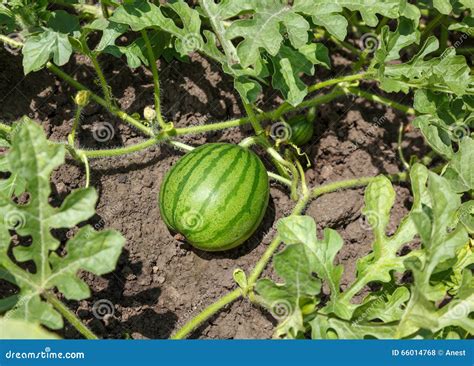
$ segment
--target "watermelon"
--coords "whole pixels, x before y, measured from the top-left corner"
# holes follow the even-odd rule
[[[290,142],[298,146],[301,146],[307,143],[312,139],[314,131],[314,126],[312,121],[309,121],[307,117],[303,115],[294,117],[287,122],[291,126],[291,131]]]
[[[253,234],[263,219],[269,201],[269,185],[267,172],[263,164],[256,154],[246,148],[226,143],[211,143],[199,147],[183,156],[168,172],[160,188],[159,201],[161,215],[168,228],[183,235],[190,244],[199,249],[209,251],[220,251],[233,248],[241,244]]]

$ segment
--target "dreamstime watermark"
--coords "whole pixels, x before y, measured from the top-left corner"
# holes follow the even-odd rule
[[[26,351],[18,352],[11,350],[5,352],[5,358],[8,359],[85,359],[85,352],[53,352],[50,347],[45,347],[43,351],[35,352],[24,352]]]
[[[290,140],[292,136],[292,129],[290,125],[288,123],[284,122],[279,122],[272,125],[270,131],[270,135],[272,139],[276,141],[285,142]]]
[[[371,211],[367,211],[363,213],[363,214],[359,219],[359,221],[361,228],[367,231],[370,231],[378,227],[380,223],[380,218],[377,212]]]
[[[4,224],[8,229],[12,230],[16,230],[20,229],[24,227],[26,223],[26,217],[24,213],[17,211],[11,211],[6,214],[4,218]]]
[[[466,40],[470,37],[473,37],[474,35],[474,31],[471,30],[471,28],[467,28],[466,30],[465,28],[466,33],[462,33],[461,37],[456,41],[453,43],[453,47],[456,48],[460,47],[463,43]]]
[[[203,41],[201,36],[199,35],[201,34],[194,33],[190,33],[185,36],[181,38],[182,46],[184,51],[188,54],[197,50],[201,49],[203,45]]]
[[[291,304],[288,300],[280,299],[272,303],[269,307],[271,313],[273,317],[280,321],[281,321],[289,317],[293,312],[293,308]]]
[[[384,302],[382,298],[377,298],[376,300],[372,302],[370,306],[369,306],[351,322],[351,326],[355,328],[360,326],[362,322],[366,321],[367,320],[371,320],[373,312],[374,309],[384,304]]]
[[[90,235],[96,231],[100,230],[105,228],[107,224],[106,220],[109,220],[116,216],[122,209],[123,208],[122,204],[118,204],[116,205],[106,206],[108,210],[109,211],[101,215],[101,219],[92,225],[95,231],[92,231],[86,235],[86,239],[89,239]],[[69,230],[66,234],[67,239],[71,239],[76,234],[74,230]]]
[[[108,122],[102,122],[95,126],[94,125],[92,132],[94,140],[98,142],[106,142],[112,140],[115,135],[115,130],[112,124]]]
[[[113,304],[110,300],[105,299],[101,299],[93,303],[92,310],[92,312],[95,318],[102,320],[107,317],[113,316],[115,312],[115,308]]]
[[[188,231],[197,231],[201,229],[203,225],[203,218],[201,214],[196,211],[192,210],[190,210],[183,213],[180,218],[180,222],[184,229]]]
[[[3,315],[4,320],[5,319],[15,319],[17,313],[21,313],[21,309],[30,301],[33,296],[31,295],[26,296],[22,295],[19,295],[18,300],[13,307]]]
[[[372,53],[376,51],[378,49],[380,42],[376,34],[372,33],[366,33],[361,36],[360,41],[360,46],[363,51],[367,53]]]
[[[7,34],[8,39],[12,40],[14,42],[8,43],[4,43],[4,48],[11,54],[15,56],[19,55],[21,51],[22,46],[21,45],[24,41],[24,37],[19,33],[15,32],[8,35]]]
[[[453,301],[449,304],[446,306],[448,306],[448,310],[446,314],[449,319],[455,320],[466,319],[473,310],[467,300],[461,302]]]

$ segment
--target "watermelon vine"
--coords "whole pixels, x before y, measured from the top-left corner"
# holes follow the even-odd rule
[[[278,338],[468,338],[474,334],[473,264],[474,194],[474,80],[472,74],[472,50],[463,43],[473,35],[471,2],[465,1],[409,2],[405,0],[373,1],[304,0],[166,1],[52,1],[8,0],[0,2],[0,42],[22,62],[25,75],[45,69],[77,90],[73,125],[66,142],[49,142],[38,123],[28,118],[0,123],[0,147],[7,152],[0,157],[0,278],[18,287],[18,293],[0,300],[0,323],[37,333],[39,337],[55,337],[37,325],[59,330],[66,318],[85,338],[98,338],[58,299],[81,300],[90,296],[89,288],[76,274],[81,269],[100,275],[114,270],[125,240],[114,230],[95,231],[91,226],[76,227],[93,216],[97,194],[90,181],[90,160],[138,153],[159,144],[168,144],[188,153],[170,170],[161,185],[159,202],[162,221],[196,248],[210,251],[227,250],[242,244],[259,228],[268,203],[270,179],[283,187],[296,204],[291,214],[277,223],[277,234],[250,273],[234,267],[235,288],[190,320],[171,337],[180,340],[230,303],[242,297],[270,313],[278,322],[273,335]],[[410,127],[419,130],[431,152],[425,156],[406,157],[402,147],[404,126],[399,129],[397,152],[402,173],[359,178],[308,187],[305,172],[305,146],[315,142],[316,109],[339,98],[361,98],[402,112],[413,117]],[[191,53],[199,53],[229,75],[246,116],[189,127],[178,127],[163,114],[159,60],[187,62]],[[309,202],[326,193],[366,186],[364,214],[374,237],[370,254],[358,260],[356,279],[343,289],[340,283],[344,268],[335,258],[344,244],[340,234],[328,227],[318,236],[314,219],[303,214]],[[149,68],[153,84],[153,106],[130,115],[121,109],[102,69],[103,54],[126,60],[129,68]],[[94,102],[144,136],[141,142],[120,148],[91,150],[80,146],[79,139],[82,110]],[[51,171],[63,163],[66,153],[84,167],[86,187],[70,193],[59,208],[49,204]],[[222,143],[193,147],[180,142],[181,137],[229,129],[250,124],[253,132],[237,145]],[[402,183],[410,187],[414,201],[393,236],[386,233],[396,195],[393,185]],[[98,93],[61,69],[75,56],[87,57],[97,77]],[[350,72],[317,82],[319,71],[332,69],[330,51],[333,47],[355,55]],[[267,88],[283,100],[276,108],[262,110]],[[51,234],[51,229],[72,229],[74,236],[62,244]],[[270,261],[280,280],[260,278]],[[399,103],[387,95],[398,93],[408,95],[412,105]],[[13,245],[13,238],[31,236],[31,245]],[[420,245],[406,253],[401,248],[417,239]],[[272,165],[265,167],[255,151],[268,158]],[[22,266],[21,262],[33,261],[35,272]],[[21,196],[28,195],[28,204],[18,203]],[[400,280],[405,273],[412,276],[409,282]],[[67,255],[57,252],[63,244]]]

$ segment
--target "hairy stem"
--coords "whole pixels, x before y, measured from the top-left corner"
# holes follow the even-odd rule
[[[242,294],[241,288],[232,291],[221,298],[217,301],[206,308],[200,313],[195,317],[188,322],[175,333],[170,339],[182,339],[189,335],[189,334],[209,318],[227,305],[238,299]]]
[[[77,108],[75,114],[74,120],[70,135],[70,143],[74,148],[75,144],[76,132],[79,125],[82,113],[83,107],[81,106],[77,106]]]
[[[402,146],[404,130],[405,126],[404,123],[401,123],[399,129],[398,133],[397,148],[398,154],[404,168],[408,170],[410,169],[410,165],[409,164],[406,160],[404,155]]]
[[[255,132],[256,136],[262,136],[264,131],[260,123],[260,121],[257,117],[251,105],[246,102],[245,102],[242,97],[242,102],[249,118],[251,124]]]
[[[163,118],[162,114],[161,105],[161,94],[159,76],[155,57],[151,43],[146,30],[142,30],[141,33],[143,39],[144,39],[151,71],[153,76],[154,86],[154,102],[157,120],[159,125],[162,129],[166,129],[166,123]]]
[[[370,74],[366,72],[362,72],[364,73],[359,73],[351,75],[336,78],[321,82],[320,82],[309,87],[308,90],[309,92],[313,92],[326,87],[346,82],[350,82],[370,78]]]
[[[121,148],[101,150],[90,150],[92,151],[85,150],[81,150],[77,153],[83,153],[86,157],[94,159],[95,158],[114,157],[141,151],[159,143],[159,142],[163,141],[163,138],[157,138],[152,138],[140,143],[125,147]]]
[[[272,179],[285,185],[291,188],[292,184],[292,183],[290,180],[283,177],[272,172],[267,172],[270,179]]]
[[[371,101],[386,105],[390,107],[401,111],[407,114],[411,115],[415,115],[415,110],[412,108],[394,101],[388,98],[379,96],[362,90],[358,88],[352,87],[345,88],[347,92],[364,98]]]
[[[72,312],[51,292],[46,291],[41,294],[50,304],[52,304],[55,309],[58,310],[61,315],[72,325],[87,339],[93,340],[99,339],[94,333],[83,324],[81,320],[77,318],[77,316]]]
[[[105,101],[107,105],[109,110],[112,106],[112,102],[113,98],[109,87],[102,70],[97,58],[93,51],[89,51],[88,55],[92,62],[94,68],[98,77],[102,92],[105,98]]]

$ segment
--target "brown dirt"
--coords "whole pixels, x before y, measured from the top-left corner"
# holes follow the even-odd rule
[[[241,247],[223,254],[209,254],[197,251],[173,238],[160,218],[157,202],[157,196],[163,176],[182,154],[170,147],[161,145],[144,152],[125,157],[92,161],[92,185],[98,189],[100,196],[96,216],[88,222],[99,228],[110,227],[119,230],[128,240],[115,272],[102,277],[83,273],[92,290],[92,298],[78,302],[67,302],[68,306],[102,338],[165,338],[204,308],[234,287],[232,272],[237,267],[250,271],[262,254],[274,234],[276,221],[290,211],[293,204],[284,188],[272,183],[270,206],[263,224],[257,234]],[[404,115],[357,98],[345,98],[319,108],[314,143],[304,147],[313,165],[307,172],[309,183],[313,185],[350,178],[399,171],[399,161],[396,155],[397,130],[400,124],[408,122]],[[242,111],[229,79],[218,71],[217,67],[196,55],[188,65],[175,62],[160,64],[165,116],[179,127],[238,117]],[[0,119],[6,121],[14,120],[25,114],[41,123],[51,139],[64,142],[71,127],[74,110],[72,99],[74,91],[45,70],[23,77],[20,59],[0,50]],[[327,194],[309,205],[307,213],[316,219],[319,228],[329,227],[339,230],[346,243],[336,260],[345,265],[343,287],[354,277],[356,259],[370,251],[371,235],[362,221],[363,189]],[[270,338],[275,323],[268,314],[244,300],[230,305],[192,334],[193,338]],[[150,74],[142,69],[130,71],[122,61],[107,57],[102,63],[120,106],[130,113],[143,111],[144,106],[153,105],[153,89]],[[79,137],[81,146],[89,148],[107,148],[132,144],[142,140],[141,136],[96,106],[89,106],[85,112]],[[53,202],[58,203],[72,190],[84,185],[84,173],[81,166],[70,160],[53,175]],[[225,141],[238,142],[250,132],[248,126],[204,135],[185,137],[181,141],[197,146],[206,142]],[[79,58],[64,69],[97,91],[92,70],[85,60]],[[399,186],[390,229],[394,230],[410,203],[410,194],[408,188]],[[349,61],[340,54],[333,59],[335,67],[332,73],[318,71],[318,78],[310,78],[308,82],[350,73]],[[93,139],[94,126],[102,122],[110,122],[114,127],[114,138],[100,144]],[[98,320],[93,314],[93,307],[101,300],[109,300],[114,306],[113,315]],[[407,154],[420,154],[421,138],[411,131],[404,140]],[[61,334],[68,338],[80,337],[72,327],[67,326]],[[279,98],[266,93],[265,109],[278,102]],[[0,292],[10,291],[10,287],[0,283]],[[68,232],[58,233],[62,241],[66,239]],[[265,275],[274,277],[272,270],[267,268]],[[394,98],[403,101],[404,95]]]

